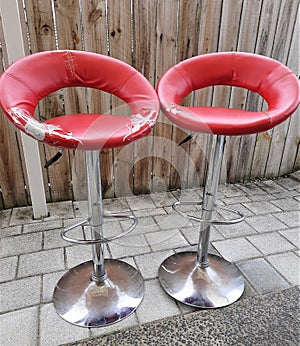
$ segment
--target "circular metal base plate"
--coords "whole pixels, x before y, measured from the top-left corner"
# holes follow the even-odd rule
[[[117,322],[127,317],[134,312],[143,299],[144,291],[144,282],[140,273],[134,268],[128,264],[122,261],[107,259],[105,263],[107,278],[101,283],[94,282],[91,278],[93,270],[93,261],[83,263],[73,268],[64,275],[58,282],[54,291],[53,300],[54,305],[57,312],[63,319],[73,324],[84,327],[97,327],[106,326]]]
[[[216,308],[226,306],[234,302],[240,298],[244,290],[244,280],[242,275],[238,269],[231,263],[218,256],[210,254],[208,255],[209,265],[207,268],[202,268],[196,264],[197,252],[183,252],[168,257],[161,265],[159,269],[159,279],[162,286],[167,293],[176,300],[188,305],[201,308]]]

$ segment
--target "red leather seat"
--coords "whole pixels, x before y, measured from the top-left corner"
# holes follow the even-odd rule
[[[159,102],[155,91],[147,80],[135,69],[119,60],[99,54],[81,51],[67,51],[51,51],[33,54],[19,60],[7,68],[0,78],[0,104],[10,120],[21,130],[37,140],[62,148],[76,148],[84,150],[96,150],[121,146],[125,145],[149,133],[156,121],[159,110]],[[88,87],[98,89],[115,95],[125,101],[130,107],[132,115],[124,117],[117,114],[110,115],[106,114],[74,114],[55,117],[44,122],[40,122],[34,118],[34,111],[39,101],[49,94],[62,88],[75,86]]]
[[[181,127],[192,131],[225,135],[240,135],[257,133],[272,128],[286,119],[295,111],[299,104],[300,100],[299,82],[295,75],[288,68],[277,61],[260,55],[235,52],[224,52],[201,55],[183,61],[168,70],[160,79],[157,90],[163,112],[176,124]],[[183,98],[194,90],[217,85],[223,85],[241,87],[261,95],[266,101],[268,105],[267,111],[255,112],[229,108],[205,107],[187,107],[179,105]]]

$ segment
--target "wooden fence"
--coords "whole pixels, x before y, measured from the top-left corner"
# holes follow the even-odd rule
[[[155,86],[164,72],[178,62],[196,55],[220,51],[243,51],[261,54],[275,58],[288,66],[299,76],[299,0],[19,0],[22,10],[21,17],[27,53],[59,49],[71,49],[91,51],[112,56],[133,65]],[[107,197],[191,187],[203,184],[205,174],[207,134],[194,134],[190,141],[182,145],[177,145],[190,134],[172,125],[162,114],[151,135],[121,149],[105,150],[101,154],[103,193]],[[299,157],[299,110],[289,119],[272,130],[255,135],[227,138],[222,169],[222,181],[232,182],[252,180],[256,178],[273,177],[289,173],[300,168]],[[30,204],[30,196],[19,134],[1,112],[0,117],[0,209]],[[40,102],[36,116],[43,120],[58,115],[81,112],[110,112],[117,108],[120,113],[126,113],[126,107],[120,100],[95,90],[80,88],[69,88],[50,95]],[[83,154],[77,151],[75,162],[73,152],[65,150],[62,158],[47,169],[43,170],[47,202],[85,198]],[[226,106],[257,110],[265,106],[258,95],[237,88],[219,87],[206,89],[187,97],[185,101],[196,104]],[[39,144],[43,164],[57,152],[55,148]],[[3,34],[0,27],[1,59],[0,69],[4,69],[7,64],[7,59]]]

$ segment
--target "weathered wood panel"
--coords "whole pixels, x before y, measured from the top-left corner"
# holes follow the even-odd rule
[[[156,0],[133,0],[133,7],[133,66],[139,71],[154,85],[155,77],[156,34],[154,29],[156,24]],[[140,193],[149,193],[152,189],[152,160],[153,138],[153,134],[151,134],[146,137],[136,142],[134,146],[134,185],[133,192],[137,194]]]
[[[157,17],[156,36],[156,55],[155,59],[156,63],[155,70],[155,82],[154,86],[156,87],[158,81],[163,74],[172,66],[176,63],[176,47],[177,31],[178,9],[178,0],[172,1],[157,1],[157,9],[156,13]],[[154,137],[153,150],[153,172],[152,191],[165,191],[169,186],[171,163],[171,159],[172,151],[170,143],[172,136],[172,125],[168,119],[161,112],[159,122],[155,127],[153,133]]]
[[[13,125],[7,120],[1,109],[0,112],[0,191],[0,209],[13,207],[14,206],[19,206],[26,205],[29,201],[29,197],[26,189],[26,185],[23,162],[20,153],[20,145],[18,139],[17,132]],[[2,73],[5,67],[8,63],[5,44],[2,27],[2,21],[0,17],[0,40],[1,44],[0,51],[0,73]]]
[[[84,42],[84,47],[86,51],[96,52],[104,55],[108,55],[108,46],[106,20],[107,16],[106,9],[106,4],[105,0],[91,0],[82,2],[82,22]],[[113,197],[114,193],[113,184],[113,174],[112,170],[113,156],[113,150],[102,150],[100,157],[103,197]],[[111,103],[111,97],[106,93],[91,89],[87,89],[88,107],[88,111],[91,113],[99,113],[101,114],[110,113]]]
[[[56,48],[54,21],[51,1],[37,0],[25,0],[26,9],[26,13],[28,21],[28,26],[29,48],[32,53],[57,49]],[[43,169],[45,190],[47,201],[56,201],[70,199],[72,198],[72,193],[69,156],[66,150],[64,155],[55,163],[47,169]],[[40,101],[36,114],[40,121],[44,121],[54,116],[59,116],[64,114],[64,109],[62,104],[60,92],[55,92]],[[41,162],[43,166],[51,158],[58,152],[57,148],[40,144]]]
[[[165,71],[178,62],[195,55],[221,51],[240,51],[253,52],[272,57],[286,64],[299,76],[299,0],[233,0],[126,0],[122,1],[92,0],[24,0],[25,10],[21,15],[27,53],[57,49],[73,49],[91,51],[112,56],[132,65],[145,75],[154,87]],[[191,133],[175,127],[162,113],[151,135],[126,147],[101,152],[103,195],[108,197],[167,190],[172,188],[197,186],[204,183],[206,166],[206,150],[207,134],[193,134],[190,141],[178,147],[178,144]],[[230,182],[282,175],[299,168],[299,110],[289,119],[272,130],[253,135],[227,138],[222,169],[222,181]],[[18,140],[19,134],[0,112],[1,121],[0,134],[0,209],[30,203],[30,195],[27,189],[26,175],[23,171],[23,154]],[[36,116],[43,120],[54,116],[80,112],[115,113],[122,116],[128,114],[128,107],[120,100],[99,91],[83,88],[69,88],[49,96],[40,102]],[[43,170],[47,201],[86,198],[85,171],[83,153],[76,150],[76,162],[73,161],[73,152],[65,150],[62,158],[47,170]],[[255,111],[263,108],[263,102],[258,95],[238,88],[216,87],[194,92],[183,100],[185,104],[227,106]],[[56,152],[56,148],[40,145],[43,163]],[[5,46],[0,29],[0,39],[5,63]]]

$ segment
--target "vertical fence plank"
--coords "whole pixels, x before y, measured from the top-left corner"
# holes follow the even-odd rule
[[[111,56],[131,65],[132,63],[132,39],[131,16],[131,0],[125,0],[120,2],[113,1],[108,2],[108,28],[109,50]],[[114,160],[114,191],[116,196],[131,195],[133,188],[133,166],[134,142],[121,148],[117,148],[113,150]],[[112,99],[112,113],[121,116],[130,114],[128,107],[123,101],[113,96]]]
[[[256,38],[258,33],[259,16],[262,4],[262,0],[244,0],[242,10],[241,19],[238,38],[237,51],[248,52],[253,53],[255,49]],[[225,151],[227,158],[227,180],[230,182],[239,181],[243,179],[241,172],[239,168],[241,162],[245,162],[245,158],[247,158],[249,140],[242,138],[246,136],[233,136],[226,144]],[[245,108],[248,93],[246,89],[240,88],[232,88],[230,103],[230,108],[247,109]]]
[[[178,0],[172,1],[157,1],[157,8],[156,49],[156,67],[155,86],[163,74],[165,72],[176,63],[176,48],[177,28]],[[155,139],[153,147],[153,180],[152,191],[163,191],[167,190],[169,186],[169,182],[171,162],[171,143],[170,138],[172,138],[172,124],[161,111],[160,116],[160,120],[154,129],[154,135]]]
[[[84,46],[85,50],[106,55],[108,54],[108,49],[106,21],[107,16],[106,9],[106,4],[105,0],[90,0],[86,1],[82,1],[82,22],[84,41]],[[102,189],[103,197],[113,197],[114,193],[113,188],[113,174],[112,170],[113,156],[112,150],[101,150],[100,158]],[[109,94],[92,89],[87,89],[88,107],[90,113],[95,113],[104,114],[110,112],[111,102],[111,98]]]
[[[8,208],[25,205],[29,202],[26,190],[23,170],[25,169],[22,165],[21,158],[19,152],[20,149],[16,134],[16,130],[0,109],[0,185],[2,198],[0,204],[0,209],[4,208]],[[0,63],[0,73],[2,73],[3,69],[2,63]],[[0,58],[2,58],[2,52],[0,52]]]
[[[222,0],[204,0],[206,1],[201,1],[200,14],[197,25],[199,25],[198,54],[203,54],[216,52],[218,49],[219,34],[222,9]],[[205,180],[206,168],[206,149],[208,134],[194,133],[191,141],[190,150],[190,154],[191,162],[194,166],[189,168],[189,187],[203,185]],[[199,91],[194,91],[194,99],[193,101],[194,105],[203,106],[211,106],[212,100],[212,88],[206,88]]]
[[[289,173],[300,168],[299,156],[297,160],[297,150],[300,140],[300,135],[299,131],[300,127],[300,108],[291,116],[288,129],[285,135],[285,141],[279,171],[279,175]],[[287,64],[292,71],[295,72],[299,79],[300,73],[300,68],[299,59],[300,51],[299,47],[300,19],[300,6],[298,2],[298,8],[296,16],[297,19],[295,25]]]
[[[155,54],[156,56],[155,46],[156,40],[155,40],[156,14],[156,0],[133,0],[133,57],[134,67],[143,74],[148,81],[153,85],[155,80]],[[152,158],[153,140],[156,140],[151,132],[151,134],[135,142],[134,149],[134,194],[151,192],[152,178]]]
[[[200,8],[200,1],[188,1],[180,0],[179,3],[178,22],[177,53],[177,64],[181,61],[197,55],[198,51],[199,24]],[[172,140],[171,161],[169,185],[173,188],[188,188],[189,169],[193,169],[194,164],[190,162],[190,157],[189,153],[190,149],[190,142],[185,143],[179,146],[179,145],[189,134],[189,132],[179,128],[173,124]],[[187,105],[191,105],[193,97],[192,93],[186,97],[183,103]]]
[[[220,25],[220,33],[219,38],[218,51],[237,51],[240,26],[243,2],[243,0],[240,0],[233,2],[229,0],[223,0],[222,15]],[[224,150],[220,181],[222,182],[227,182],[231,173],[232,161],[236,156],[235,152],[237,143],[237,138],[228,136],[226,139],[226,144]],[[213,106],[224,107],[226,108],[230,106],[230,101],[232,88],[219,86],[214,88],[213,101]]]
[[[280,61],[286,65],[293,33],[295,26],[296,17],[290,14],[296,14],[299,3],[293,0],[284,0],[282,3],[279,15],[276,34],[272,53],[272,57]],[[290,118],[278,125],[272,130],[272,138],[264,176],[267,177],[277,176],[279,172],[281,160],[284,148],[285,140],[291,119]]]
[[[0,108],[0,186],[1,190],[0,197],[0,209],[26,205],[29,201],[29,197],[26,190],[26,184],[24,171],[25,167],[20,154],[21,148],[18,139],[16,129],[8,120]],[[8,65],[8,60],[2,24],[2,20],[0,17],[0,41],[1,45],[0,54],[0,75],[4,70],[4,64]]]
[[[81,17],[79,0],[61,0],[54,2],[54,6],[57,32],[57,41],[59,49],[83,50],[81,24]],[[75,156],[76,160],[75,161],[71,151],[69,152],[71,156],[71,161],[73,196],[76,200],[86,199],[86,189],[85,168],[83,152],[76,150]],[[63,96],[65,112],[66,114],[87,113],[86,94],[85,88],[68,88],[64,89]]]
[[[39,0],[25,0],[26,12],[28,21],[27,25],[30,42],[30,49],[32,53],[43,51],[56,50],[55,39],[55,32],[51,1]],[[66,153],[55,163],[47,169],[43,170],[44,179],[46,190],[47,201],[58,201],[72,198],[71,177],[69,169],[70,165],[68,152],[64,152]],[[64,111],[60,96],[60,92],[55,92],[40,101],[37,113],[41,122],[55,116],[63,115]],[[56,154],[58,148],[40,144],[41,160],[43,167],[45,162]]]
[[[278,15],[280,11],[280,6],[281,2],[269,0],[265,0],[262,7],[262,10],[258,36],[256,46],[256,53],[268,56],[271,56],[276,30]],[[271,141],[271,131],[267,131],[257,134],[253,153],[250,153],[250,157],[252,161],[250,175],[250,180],[257,178],[263,177],[264,175],[269,149]],[[257,107],[256,110],[261,110],[257,108],[261,105],[259,103],[256,95],[251,94],[249,100],[250,103],[254,101],[254,103]]]

